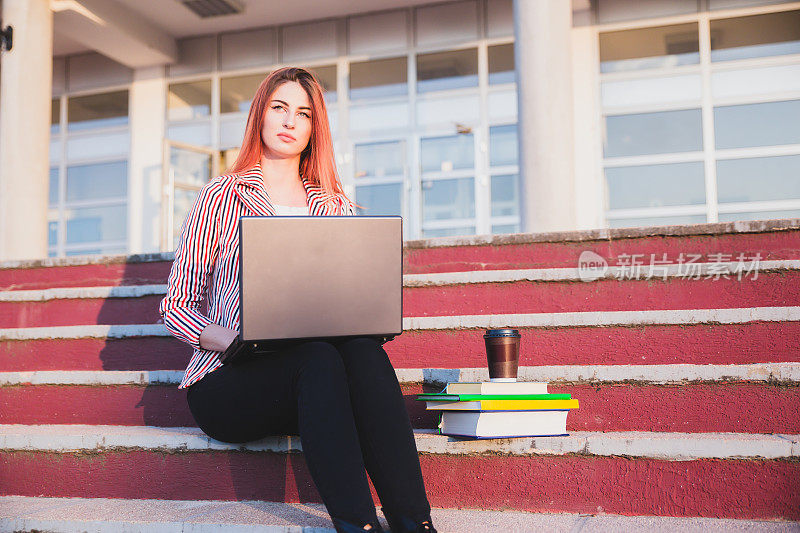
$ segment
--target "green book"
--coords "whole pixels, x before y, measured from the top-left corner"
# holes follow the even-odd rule
[[[423,393],[418,395],[417,401],[470,401],[493,400],[570,400],[572,395],[567,393],[561,394],[513,394],[503,395],[491,394],[487,395],[475,394],[454,394],[432,393]]]

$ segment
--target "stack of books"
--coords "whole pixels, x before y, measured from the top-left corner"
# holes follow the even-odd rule
[[[571,394],[548,394],[546,382],[472,382],[448,383],[443,392],[420,394],[416,400],[427,402],[427,409],[441,412],[439,431],[443,435],[479,438],[494,438],[536,436],[567,436],[566,421],[569,411],[578,408],[578,401],[571,398]]]

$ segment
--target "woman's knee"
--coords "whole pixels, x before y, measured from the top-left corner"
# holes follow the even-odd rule
[[[369,354],[376,351],[381,351],[382,347],[379,341],[371,337],[357,337],[342,342],[339,344],[339,348],[351,352],[362,353]]]
[[[375,377],[383,375],[394,376],[395,372],[387,354],[380,343],[375,339],[367,337],[359,337],[337,345],[350,379],[363,375]]]
[[[314,341],[305,343],[296,347],[290,355],[297,364],[299,373],[305,375],[320,375],[334,379],[338,376],[346,376],[345,369],[340,353],[331,343],[320,341]]]

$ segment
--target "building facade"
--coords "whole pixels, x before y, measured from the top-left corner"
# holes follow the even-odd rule
[[[0,256],[1,260],[92,254],[142,253],[173,250],[183,220],[202,185],[223,171],[236,159],[252,94],[270,69],[300,64],[314,70],[325,88],[338,168],[347,193],[369,214],[403,215],[406,239],[448,236],[800,217],[800,3],[733,0],[598,0],[461,0],[442,3],[399,1],[331,3],[326,14],[307,1],[276,15],[266,2],[230,2],[244,12],[204,18],[180,3],[113,1],[3,0],[3,26],[14,25],[14,43],[0,58]],[[49,129],[42,111],[51,108]]]

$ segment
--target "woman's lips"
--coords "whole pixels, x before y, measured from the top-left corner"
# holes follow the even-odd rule
[[[277,136],[285,141],[292,142],[296,140],[294,137],[287,133],[279,133]]]

